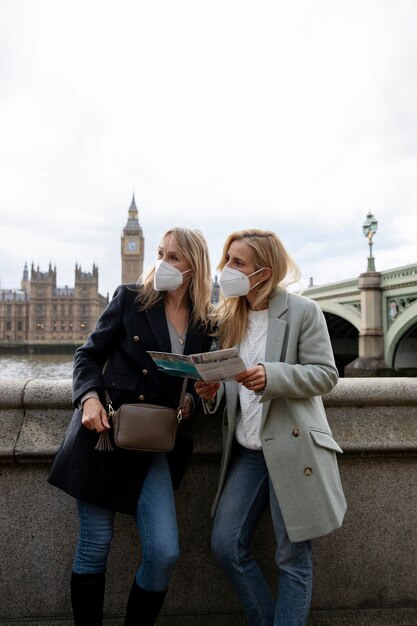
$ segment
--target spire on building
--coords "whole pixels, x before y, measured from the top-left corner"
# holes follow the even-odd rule
[[[130,207],[128,211],[128,219],[125,227],[125,231],[132,232],[138,232],[140,228],[139,223],[139,216],[137,206],[136,207],[134,192],[132,198]]]
[[[134,193],[133,191],[131,206],[130,205],[130,210],[136,211],[137,213],[137,208],[136,206]]]

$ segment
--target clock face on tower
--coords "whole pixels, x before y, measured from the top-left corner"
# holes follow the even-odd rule
[[[127,241],[126,247],[126,251],[129,252],[136,252],[138,249],[138,243],[135,241]]]

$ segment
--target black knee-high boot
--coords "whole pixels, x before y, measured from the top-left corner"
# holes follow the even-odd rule
[[[129,595],[124,626],[153,626],[164,602],[166,592],[148,591],[138,586],[134,581]]]
[[[102,626],[105,583],[105,572],[94,574],[77,574],[73,572],[71,576],[71,597],[73,614],[75,626]]]

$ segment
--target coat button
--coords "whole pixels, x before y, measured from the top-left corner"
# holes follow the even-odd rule
[[[146,398],[145,397],[142,393],[141,396],[140,394],[138,398],[141,402],[142,401]]]
[[[298,428],[294,428],[292,431],[292,435],[295,437],[299,437],[300,435],[300,430]]]
[[[133,341],[135,342],[138,342],[140,340],[139,336],[134,335],[136,336],[133,337]]]
[[[146,376],[148,374],[148,370],[147,369],[143,369],[142,372],[142,374]]]
[[[313,472],[312,468],[310,467],[306,467],[304,470],[304,474],[307,476],[311,476]]]

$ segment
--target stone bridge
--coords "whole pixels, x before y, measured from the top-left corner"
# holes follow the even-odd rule
[[[410,265],[381,272],[367,272],[356,278],[316,287],[310,286],[302,294],[318,302],[326,317],[335,355],[341,375],[345,366],[358,358],[380,361],[374,368],[371,364],[370,369],[384,370],[383,375],[402,373],[406,375],[417,375],[417,265]],[[366,375],[362,369],[359,375]],[[355,375],[349,372],[345,375]]]

